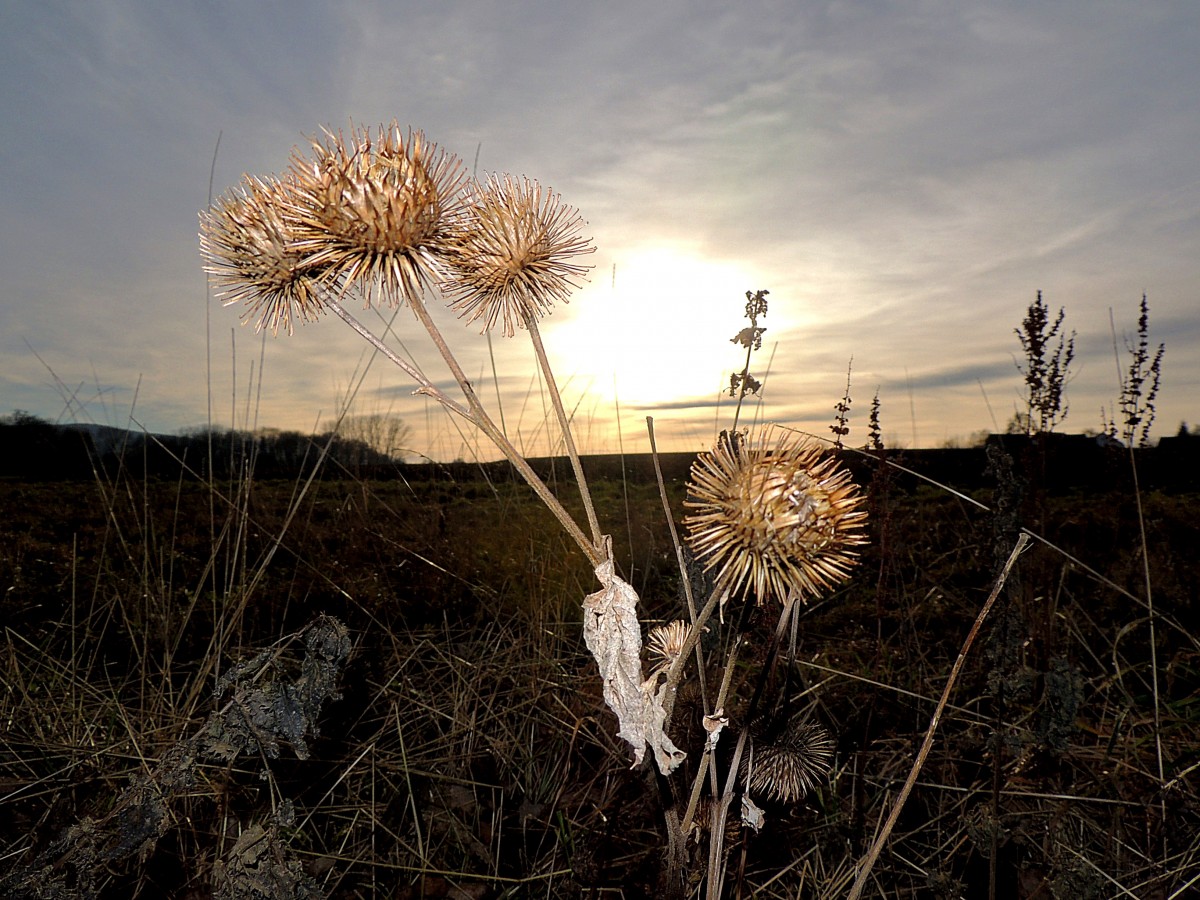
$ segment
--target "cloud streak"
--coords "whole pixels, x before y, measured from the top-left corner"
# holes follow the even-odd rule
[[[545,337],[595,450],[614,450],[618,405],[622,444],[644,444],[644,415],[653,410],[666,449],[699,449],[722,423],[714,397],[742,361],[727,339],[739,329],[743,291],[770,288],[769,332],[755,371],[770,371],[760,415],[820,433],[827,430],[853,357],[854,442],[870,396],[878,386],[886,423],[907,442],[930,444],[1006,421],[1020,397],[1013,331],[1039,288],[1080,337],[1068,428],[1099,427],[1099,409],[1116,395],[1109,308],[1120,332],[1132,330],[1143,290],[1149,294],[1154,340],[1168,343],[1158,421],[1166,432],[1196,413],[1200,182],[1195,173],[1200,15],[1189,2],[1129,5],[940,3],[922,6],[766,2],[575,5],[292,4],[284,17],[265,6],[217,2],[192,9],[159,7],[146,0],[98,0],[83,9],[60,3],[26,4],[8,14],[0,54],[6,134],[1,149],[7,187],[0,201],[0,388],[9,407],[120,424],[132,407],[149,427],[166,431],[214,420],[304,429],[334,412],[366,359],[363,345],[332,319],[265,343],[207,298],[195,238],[219,134],[213,186],[219,195],[246,173],[276,173],[318,128],[401,120],[458,154],[467,166],[537,177],[584,213],[598,249],[592,283],[546,322]],[[531,435],[541,414],[527,349],[517,340],[488,344],[444,315],[467,372],[479,374]],[[439,452],[455,453],[470,442],[375,362],[359,402],[392,403]],[[395,320],[405,345],[436,372],[406,312]],[[614,345],[607,357],[584,352],[580,334]],[[657,258],[664,277],[651,286],[637,265]]]

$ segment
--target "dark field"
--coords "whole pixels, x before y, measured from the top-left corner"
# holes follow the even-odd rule
[[[421,478],[255,481],[241,476],[210,487],[190,478],[135,478],[116,468],[88,482],[0,482],[0,588],[4,628],[0,722],[0,893],[26,897],[132,896],[343,897],[655,896],[665,847],[663,807],[685,802],[704,735],[694,678],[682,687],[672,736],[692,756],[670,780],[634,770],[581,639],[581,601],[596,579],[548,513],[501,467],[459,467]],[[766,708],[810,715],[833,733],[837,748],[830,778],[799,804],[765,803],[766,827],[730,833],[728,896],[840,897],[909,770],[949,671],[1020,526],[1042,537],[1022,558],[969,655],[925,767],[872,877],[879,897],[995,897],[1190,897],[1200,891],[1200,644],[1197,636],[1200,498],[1189,492],[1144,491],[1141,516],[1125,458],[1088,483],[1050,493],[1031,469],[1021,490],[970,467],[945,479],[990,509],[867,462],[855,464],[870,495],[870,542],[849,585],[803,613],[792,656],[765,685]],[[686,616],[675,550],[647,460],[621,467],[596,461],[593,494],[623,575],[640,593],[647,625]],[[759,678],[780,610],[729,607],[704,640],[717,680],[724,647],[744,635],[728,710],[734,728]],[[667,487],[676,521],[682,518],[686,464],[672,460]],[[707,868],[704,831],[689,848],[693,885]],[[565,464],[551,473],[559,495],[572,495]]]

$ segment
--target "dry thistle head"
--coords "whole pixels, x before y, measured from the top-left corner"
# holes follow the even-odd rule
[[[833,738],[823,726],[810,720],[798,719],[786,723],[778,733],[764,720],[752,723],[751,729],[753,753],[743,763],[742,774],[750,794],[776,799],[786,803],[797,802],[813,790],[828,774],[831,768],[835,744]]]
[[[651,658],[658,661],[651,674],[668,669],[681,654],[689,632],[688,622],[675,620],[666,624],[654,628],[648,633],[647,644],[648,652]]]
[[[389,305],[399,305],[438,279],[439,256],[461,210],[461,195],[465,178],[458,160],[424,139],[422,132],[403,134],[395,121],[373,137],[369,129],[356,130],[347,138],[326,131],[325,141],[312,141],[313,159],[294,154],[291,173],[296,185],[292,210],[296,237],[306,253],[306,262],[329,273],[332,280],[361,290],[368,305],[377,287]]]
[[[200,246],[205,262],[204,270],[213,278],[219,299],[226,305],[244,302],[247,306],[243,320],[255,319],[256,331],[268,326],[276,335],[281,326],[292,334],[294,320],[314,321],[323,310],[321,298],[325,275],[319,267],[307,262],[286,213],[294,186],[291,182],[245,176],[240,187],[218,201],[213,208],[201,214]]]
[[[694,511],[684,519],[689,544],[708,570],[719,566],[719,576],[733,593],[749,587],[760,605],[772,597],[784,602],[793,597],[804,599],[846,579],[858,556],[853,548],[864,543],[865,511],[861,509],[864,499],[848,472],[813,439],[787,433],[771,448],[768,434],[757,444],[738,434],[723,433],[713,451],[701,454],[692,466],[687,507]]]
[[[548,313],[556,300],[567,302],[577,279],[585,275],[590,267],[572,261],[575,257],[595,251],[589,240],[578,235],[584,222],[575,209],[562,203],[559,195],[524,177],[518,181],[507,175],[500,178],[492,176],[476,186],[449,252],[450,276],[442,287],[453,298],[451,306],[471,322],[484,319],[483,331],[491,329],[502,317],[504,334],[510,337],[530,320]]]

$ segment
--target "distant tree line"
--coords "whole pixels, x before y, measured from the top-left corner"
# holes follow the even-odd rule
[[[146,434],[107,426],[59,424],[19,411],[0,418],[0,478],[35,481],[86,480],[123,471],[134,477],[220,479],[250,475],[257,479],[293,479],[310,475],[325,449],[324,477],[343,478],[472,481],[481,478],[502,482],[514,477],[507,462],[405,463],[401,453],[382,453],[363,438],[267,429],[256,433],[222,429],[193,429],[179,435]],[[1062,490],[1111,485],[1113,472],[1128,467],[1127,459],[1103,433],[1055,434],[1046,437],[1053,482]],[[973,434],[968,444],[934,449],[893,451],[904,463],[937,480],[966,490],[991,484],[985,473],[984,444],[1001,439],[1015,451],[1029,437],[1018,432],[1004,435]],[[1157,447],[1138,450],[1145,471],[1144,486],[1176,490],[1200,490],[1200,429],[1183,423],[1175,435],[1160,438]],[[592,478],[652,482],[655,468],[648,455],[608,454],[588,457],[584,465]],[[694,453],[660,454],[659,465],[669,482],[686,481]],[[552,482],[568,473],[561,459],[532,459],[531,463],[542,477]],[[873,464],[869,458],[850,453],[844,460],[862,481],[870,479]]]
[[[299,432],[269,429],[254,432],[215,428],[195,428],[176,435],[151,434],[106,426],[54,423],[20,410],[0,418],[0,477],[36,480],[79,480],[123,469],[142,477],[177,477],[186,472],[203,479],[218,479],[252,473],[256,478],[293,478],[309,474],[324,454],[323,466],[332,474],[378,475],[402,462],[400,443],[408,432],[397,420],[391,423],[376,421],[385,417],[358,417],[343,421],[349,433],[306,435]],[[379,439],[387,451],[378,449],[372,438]]]

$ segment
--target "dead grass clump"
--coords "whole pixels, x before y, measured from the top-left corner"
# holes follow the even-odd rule
[[[156,761],[142,760],[140,770],[115,798],[111,810],[100,818],[83,817],[26,864],[0,881],[3,894],[16,898],[93,898],[135,859],[141,865],[154,854],[158,841],[181,820],[176,808],[204,782],[217,781],[211,767],[245,757],[260,761],[279,758],[281,742],[287,743],[301,760],[309,755],[305,737],[317,734],[316,720],[324,703],[334,698],[339,671],[350,650],[349,634],[336,619],[321,618],[304,632],[305,653],[292,680],[281,679],[285,651],[299,635],[233,668],[220,681],[216,696],[230,695],[198,731],[172,745]],[[279,838],[278,827],[290,825],[294,815],[290,802],[284,800],[266,829],[256,824],[243,833],[225,858],[213,866],[215,895],[228,898],[320,896],[319,890]]]
[[[6,596],[24,623],[3,633],[4,740],[0,750],[4,853],[25,877],[75,844],[94,855],[98,895],[211,892],[217,865],[285,883],[290,859],[329,896],[530,893],[557,896],[638,886],[653,895],[663,844],[661,799],[631,770],[609,719],[575,617],[584,573],[552,542],[497,540],[495,520],[544,522],[533,500],[475,487],[474,515],[443,485],[433,503],[420,488],[333,482],[315,486],[313,516],[301,517],[261,582],[273,597],[246,620],[245,639],[266,647],[272,630],[321,598],[351,624],[358,650],[338,676],[347,699],[323,708],[319,742],[300,732],[309,760],[295,759],[295,700],[279,692],[302,676],[298,643],[250,653],[227,646],[226,658],[245,658],[218,703],[228,709],[242,690],[267,689],[263,703],[244,703],[246,729],[224,739],[241,754],[231,762],[195,755],[208,718],[215,673],[190,700],[207,644],[183,633],[168,672],[158,645],[125,623],[178,618],[188,593],[142,594],[145,534],[127,543],[135,568],[104,550],[104,514],[61,495],[25,524],[26,540],[0,541],[9,562]],[[1195,740],[1199,652],[1189,631],[1173,626],[1191,599],[1165,590],[1160,596],[1161,734],[1167,783],[1157,783],[1144,613],[1087,572],[1055,555],[1029,558],[1019,593],[1002,600],[944,715],[932,753],[872,877],[887,897],[986,895],[993,859],[1000,896],[1079,896],[1169,895],[1200,873],[1200,809]],[[960,637],[969,625],[986,577],[988,529],[958,503],[894,488],[893,592],[881,630],[872,578],[854,580],[832,604],[810,603],[782,683],[791,713],[813,715],[835,741],[831,775],[797,805],[762,799],[768,825],[732,839],[727,865],[759,897],[839,896],[903,781]],[[1124,541],[1111,498],[1050,498],[1046,527],[1085,560],[1088,540]],[[1191,523],[1185,498],[1149,498],[1159,540],[1151,545],[1151,571],[1186,578]],[[437,561],[448,544],[456,546],[455,566],[468,574],[502,566],[507,575],[489,593],[462,586],[460,603],[437,610],[421,600],[451,579],[405,549]],[[694,754],[706,739],[699,688],[690,677],[682,685],[671,738]],[[775,632],[778,610],[763,606],[740,625],[731,615],[703,636],[708,653],[741,634],[759,646]],[[143,518],[157,523],[193,501],[169,484],[150,491]],[[174,537],[176,583],[201,577],[192,566],[207,535]],[[115,828],[119,797],[128,822],[150,821],[144,830],[126,827],[123,863],[98,864],[121,840],[98,835],[96,822]],[[269,529],[293,487],[258,484],[254,512]],[[295,557],[312,553],[348,563],[323,580]],[[633,522],[653,523],[654,491],[633,488]],[[689,884],[708,855],[703,835],[687,846]],[[738,683],[753,684],[764,661],[750,653],[738,667]],[[184,749],[197,760],[190,788],[173,779]],[[202,631],[218,620],[202,600],[186,628]],[[677,584],[659,573],[652,582],[662,609]],[[75,558],[53,536],[80,534]],[[875,572],[876,548],[867,545],[861,569]],[[137,850],[166,825],[144,862]],[[70,605],[56,592],[75,583],[78,599]],[[277,816],[288,799],[295,805],[292,824]],[[726,710],[736,726],[744,706]]]

